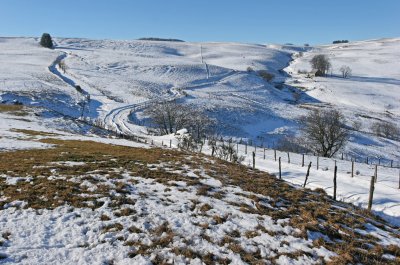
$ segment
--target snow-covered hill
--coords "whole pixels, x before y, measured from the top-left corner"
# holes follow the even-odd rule
[[[355,121],[361,122],[361,130],[352,132],[351,142],[346,150],[349,155],[357,157],[380,157],[397,161],[399,157],[399,142],[374,136],[370,129],[372,121],[387,120],[399,124],[399,72],[398,59],[399,39],[387,39],[305,48],[292,46],[227,43],[201,43],[72,39],[56,39],[56,50],[50,50],[39,47],[35,38],[1,38],[1,95],[2,99],[9,102],[14,99],[30,104],[45,106],[73,117],[80,117],[81,107],[77,104],[86,98],[72,86],[79,85],[90,97],[90,103],[83,116],[104,120],[108,128],[130,134],[143,134],[146,130],[130,122],[130,115],[136,121],[142,119],[143,103],[164,99],[176,99],[183,103],[196,106],[218,120],[218,130],[222,135],[250,139],[271,147],[283,136],[297,134],[297,118],[307,113],[309,108],[322,106],[339,108],[345,115],[351,128]],[[327,54],[332,61],[334,77],[308,79],[297,70],[310,70],[309,60],[316,54]],[[248,67],[257,70],[266,70],[276,75],[272,83],[266,82],[254,72],[247,72]],[[337,76],[342,65],[351,66],[354,75],[347,80]],[[66,67],[65,72],[56,65],[60,59]],[[303,56],[292,61],[291,56],[302,52]],[[302,96],[297,101],[294,92]],[[285,69],[289,77],[280,70]]]
[[[376,137],[372,134],[371,125],[377,121],[387,121],[399,126],[400,122],[400,63],[400,39],[381,39],[330,45],[316,47],[299,58],[293,61],[286,71],[293,76],[287,80],[288,84],[301,88],[310,96],[322,103],[338,109],[345,114],[349,126],[353,127],[356,121],[360,126],[358,132],[354,131],[347,149],[348,152],[365,156],[386,157],[392,157],[398,161],[400,150],[399,142],[388,139]],[[307,78],[307,74],[298,73],[311,70],[310,59],[317,54],[325,54],[333,65],[328,77]],[[352,75],[345,79],[341,77],[340,68],[348,65],[352,71]]]
[[[345,152],[354,157],[384,158],[385,165],[393,159],[395,167],[400,157],[400,142],[372,135],[370,128],[373,121],[382,120],[399,124],[399,58],[400,39],[376,40],[310,48],[289,46],[228,43],[199,43],[70,39],[56,39],[56,48],[51,50],[40,47],[37,38],[0,38],[0,263],[39,264],[148,264],[155,263],[199,264],[232,263],[321,264],[373,263],[398,264],[400,257],[398,169],[380,166],[372,210],[385,221],[365,211],[373,165],[355,163],[355,176],[350,176],[351,162],[305,156],[305,162],[313,165],[307,187],[314,190],[302,189],[306,167],[302,167],[301,154],[289,154],[277,151],[277,157],[282,158],[282,180],[276,179],[278,164],[274,150],[237,145],[237,151],[246,158],[241,166],[210,157],[210,146],[204,146],[201,154],[173,150],[178,144],[176,135],[154,136],[146,134],[146,128],[132,122],[143,119],[143,110],[153,101],[174,99],[206,111],[218,120],[220,132],[223,136],[253,139],[257,144],[272,145],[281,137],[296,134],[298,130],[297,119],[311,108],[337,108],[343,112],[351,129],[355,121],[361,122],[361,129],[351,131],[351,138]],[[333,66],[333,76],[310,79],[297,70],[309,70],[309,60],[316,54],[328,54]],[[116,137],[108,131],[92,126],[87,122],[89,118],[105,125],[107,129],[141,137],[141,143]],[[338,201],[332,200],[332,168],[338,164]],[[337,78],[338,70],[344,63],[353,69],[353,76],[348,79]],[[247,67],[272,73],[276,77],[270,84]],[[253,149],[258,170],[250,169]],[[297,100],[293,92],[301,94]]]

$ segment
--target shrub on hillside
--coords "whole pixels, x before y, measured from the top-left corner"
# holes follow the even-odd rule
[[[268,72],[269,71],[264,70],[260,70],[259,72],[258,70],[258,75],[268,82],[272,81],[272,80],[275,76],[273,74]]]
[[[40,45],[47,48],[53,48],[53,42],[51,37],[49,33],[43,33],[40,41]]]
[[[372,132],[378,136],[384,137],[390,139],[399,139],[400,137],[400,130],[394,123],[383,121],[377,121],[371,125],[371,128]]]

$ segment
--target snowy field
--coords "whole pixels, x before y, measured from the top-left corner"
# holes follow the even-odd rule
[[[383,120],[399,124],[400,99],[397,92],[399,84],[398,50],[400,46],[400,39],[386,39],[306,48],[292,46],[227,43],[201,43],[72,39],[56,39],[56,48],[52,50],[43,49],[37,45],[38,38],[0,38],[1,60],[6,63],[1,65],[0,95],[3,102],[18,100],[29,105],[43,106],[69,117],[85,117],[103,122],[107,128],[127,134],[146,135],[147,129],[131,122],[146,122],[141,111],[153,101],[175,99],[184,104],[191,104],[218,120],[218,132],[227,137],[247,138],[269,147],[276,145],[281,137],[298,133],[298,118],[313,108],[336,108],[344,113],[349,127],[359,122],[361,127],[351,131],[350,142],[344,152],[349,156],[363,158],[382,158],[399,162],[399,141],[373,136],[370,128],[373,122]],[[327,54],[332,64],[332,77],[308,79],[297,71],[310,71],[309,60],[316,54]],[[271,83],[266,82],[255,73],[246,71],[249,66],[254,70],[266,70],[276,76]],[[353,76],[348,79],[338,77],[341,65],[347,65],[353,69]],[[60,61],[66,66],[62,71],[59,66]],[[299,99],[295,99],[294,92],[301,95]],[[82,88],[81,92],[75,89],[76,84]],[[303,57],[296,56],[301,52]]]
[[[372,135],[371,123],[381,120],[400,124],[399,61],[400,39],[384,39],[307,48],[290,46],[229,43],[202,43],[68,39],[55,39],[56,47],[53,51],[39,47],[37,38],[0,38],[0,224],[0,263],[39,264],[155,264],[164,262],[182,264],[241,264],[267,261],[279,264],[368,263],[373,260],[378,263],[395,264],[400,261],[400,200],[399,177],[400,142]],[[177,139],[174,135],[160,136],[148,135],[146,128],[132,121],[146,121],[142,111],[154,101],[174,99],[199,108],[218,120],[220,132],[227,138],[251,139],[258,145],[273,146],[280,137],[298,132],[297,119],[311,108],[336,108],[343,112],[350,126],[356,121],[361,123],[359,130],[352,130],[350,142],[344,150],[345,156],[356,158],[354,177],[351,177],[351,162],[339,158],[319,159],[317,171],[317,157],[306,155],[304,168],[301,154],[290,154],[290,164],[286,153],[276,152],[282,161],[282,182],[276,179],[279,167],[273,150],[258,147],[256,153],[256,171],[251,171],[253,147],[237,145],[238,152],[245,157],[242,167],[199,154],[176,152]],[[332,62],[332,74],[325,78],[308,78],[298,71],[310,70],[309,60],[316,54],[326,54]],[[380,159],[372,211],[387,222],[366,213],[370,180]],[[88,124],[88,119],[104,124],[107,129],[140,137],[145,144],[116,138],[106,131]],[[248,67],[273,73],[276,77],[270,84],[253,72],[247,71]],[[337,203],[329,197],[333,194],[333,170],[336,161],[338,168]],[[349,79],[339,78],[339,69],[344,64],[354,71]],[[310,161],[312,165],[306,191],[301,187]],[[209,155],[212,151],[205,145],[202,152]],[[297,101],[292,92],[299,92],[302,96]],[[363,163],[367,156],[370,164]]]
[[[400,39],[379,39],[316,47],[291,63],[285,70],[293,76],[287,80],[288,84],[301,88],[309,95],[323,104],[339,109],[346,117],[350,126],[356,122],[360,123],[360,128],[352,133],[351,141],[347,148],[347,152],[365,156],[390,157],[399,162],[400,147],[398,141],[372,136],[371,125],[377,121],[387,121],[400,126],[400,71],[399,67],[400,53]],[[299,71],[310,71],[311,67],[309,62],[313,56],[318,54],[323,54],[327,56],[332,64],[332,68],[327,78],[306,78],[306,74],[299,74]],[[340,68],[345,65],[352,69],[352,76],[345,79],[341,77]]]

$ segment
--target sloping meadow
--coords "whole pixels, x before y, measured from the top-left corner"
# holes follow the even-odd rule
[[[55,146],[54,148],[39,150],[24,150],[0,153],[0,254],[1,262],[29,264],[127,264],[138,263],[169,264],[173,263],[210,264],[246,263],[255,264],[286,264],[291,262],[302,264],[322,263],[335,264],[361,263],[368,264],[398,264],[400,260],[400,232],[364,210],[345,203],[335,202],[321,190],[312,191],[294,187],[266,173],[199,154],[182,152],[156,148],[152,149],[133,148],[87,141],[61,140],[50,136],[42,142]],[[35,137],[32,131],[24,132]]]

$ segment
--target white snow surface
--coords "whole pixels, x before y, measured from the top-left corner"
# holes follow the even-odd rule
[[[190,104],[207,111],[222,122],[224,135],[253,138],[270,145],[283,135],[297,133],[296,118],[308,112],[304,107],[334,107],[342,111],[350,124],[355,121],[361,122],[360,132],[351,132],[351,140],[345,152],[353,156],[368,156],[376,160],[381,157],[398,165],[400,157],[400,142],[371,135],[370,127],[373,121],[384,120],[400,125],[400,52],[400,39],[384,39],[315,47],[309,50],[281,46],[228,43],[191,43],[70,39],[56,39],[56,49],[50,50],[38,46],[38,38],[0,38],[0,100],[8,104],[15,100],[38,108],[27,116],[20,117],[0,112],[0,153],[11,150],[53,147],[38,141],[49,136],[31,136],[13,130],[24,129],[55,133],[54,138],[98,141],[104,143],[150,148],[150,146],[126,140],[96,136],[78,123],[69,119],[80,117],[79,103],[89,94],[91,100],[84,116],[103,121],[108,128],[129,134],[145,136],[155,144],[176,147],[177,141],[174,135],[155,137],[146,135],[146,128],[131,122],[142,119],[142,109],[152,101],[176,99],[183,103]],[[199,248],[228,256],[236,264],[240,264],[239,258],[223,249],[216,249],[200,239],[195,226],[186,220],[193,218],[187,208],[196,191],[190,190],[183,196],[174,196],[175,187],[168,193],[174,203],[167,205],[160,204],[159,200],[165,196],[165,186],[131,175],[140,182],[132,196],[139,202],[134,210],[146,212],[146,217],[133,221],[127,218],[117,219],[125,226],[121,232],[101,234],[101,214],[113,215],[107,205],[96,210],[61,207],[51,210],[22,209],[25,202],[15,201],[0,211],[0,230],[12,232],[10,242],[0,247],[0,253],[8,263],[31,264],[102,264],[113,260],[120,264],[149,264],[149,260],[139,255],[134,260],[126,258],[128,248],[115,238],[121,235],[129,236],[126,228],[132,225],[148,230],[166,221],[197,240]],[[379,167],[372,210],[394,225],[400,226],[400,195],[398,187],[398,168]],[[338,172],[338,199],[366,208],[371,177],[374,173],[374,166],[356,163],[357,174],[351,179],[351,163],[337,158]],[[230,206],[206,197],[200,197],[201,203],[210,203],[218,213],[234,214],[232,218],[221,227],[221,231],[237,229],[241,232],[255,227],[259,222],[254,216],[246,215]],[[283,250],[279,243],[285,240],[302,249],[328,258],[334,254],[322,248],[315,250],[310,242],[288,236],[278,239],[265,234],[254,240],[266,256],[270,254],[268,249],[272,247],[284,252],[295,251],[296,247]],[[322,188],[329,194],[333,193],[332,182],[334,160],[320,159],[320,169],[316,170],[316,156],[306,156],[305,164],[312,160],[312,168],[307,188]],[[327,54],[333,64],[333,77],[308,79],[297,70],[310,70],[309,61],[314,54]],[[295,185],[303,185],[306,168],[301,166],[301,155],[291,154],[291,163],[285,160],[287,154],[278,152],[278,157],[282,157],[283,179]],[[249,66],[257,70],[266,69],[276,75],[275,82],[283,82],[302,91],[301,100],[295,104],[290,88],[277,89],[253,73],[245,71]],[[262,148],[257,150],[255,167],[277,175],[278,166],[271,149],[267,150],[264,161]],[[281,255],[278,261],[282,264],[310,264],[309,256],[295,261]],[[353,76],[345,80],[337,76],[342,65],[349,65],[353,71]],[[228,190],[218,180],[207,177],[201,180],[204,184]],[[2,176],[10,186],[21,182],[30,182],[30,178],[12,178]],[[271,228],[282,229],[266,218],[262,225]],[[303,51],[304,55],[291,62],[290,54]],[[65,74],[56,64],[61,59],[67,66]],[[385,238],[385,244],[400,244],[398,240]],[[147,192],[152,199],[141,199],[139,192]],[[251,166],[251,154],[249,150],[244,163]],[[95,192],[96,187],[87,182],[81,183]],[[238,195],[232,195],[232,201],[247,199]],[[65,161],[62,165],[77,166],[76,162]],[[284,67],[290,78],[278,71]],[[197,177],[197,172],[189,172],[187,177]],[[81,85],[83,93],[76,90],[74,85]],[[64,131],[85,132],[84,136]],[[240,154],[244,155],[244,145],[239,147]],[[284,226],[285,231],[292,231],[291,226]],[[203,151],[209,154],[210,150],[206,146]],[[240,243],[244,247],[249,243],[244,241]],[[382,234],[371,229],[371,233]]]
[[[344,152],[356,157],[379,157],[398,162],[400,142],[372,135],[370,127],[373,122],[382,120],[400,124],[399,111],[399,60],[400,39],[385,39],[321,46],[310,48],[292,46],[225,43],[164,42],[129,40],[125,41],[55,38],[56,46],[54,50],[44,49],[38,45],[38,38],[0,38],[0,93],[1,101],[9,103],[16,100],[28,105],[46,107],[52,116],[59,115],[75,118],[81,116],[81,103],[90,98],[90,103],[84,106],[84,117],[103,122],[105,127],[125,134],[146,135],[146,128],[137,124],[149,124],[141,112],[154,101],[175,99],[184,104],[191,104],[219,121],[217,131],[223,135],[239,138],[248,138],[268,146],[274,146],[281,137],[298,133],[297,119],[314,107],[337,108],[343,112],[351,128],[356,121],[361,123],[360,131],[352,131],[350,141]],[[316,54],[327,54],[332,63],[332,77],[308,79],[303,74],[297,74],[297,70],[310,70],[309,60]],[[266,70],[275,75],[271,83],[264,81],[254,72],[247,72],[247,66],[256,70]],[[338,77],[341,65],[351,66],[354,75],[349,80]],[[70,124],[63,127],[81,132],[86,130]],[[293,91],[300,93],[300,99],[296,101]],[[60,61],[66,66],[64,71],[57,65]],[[81,92],[75,89],[76,84],[82,88]],[[296,57],[301,51],[304,56]],[[280,69],[285,69],[288,76]]]

